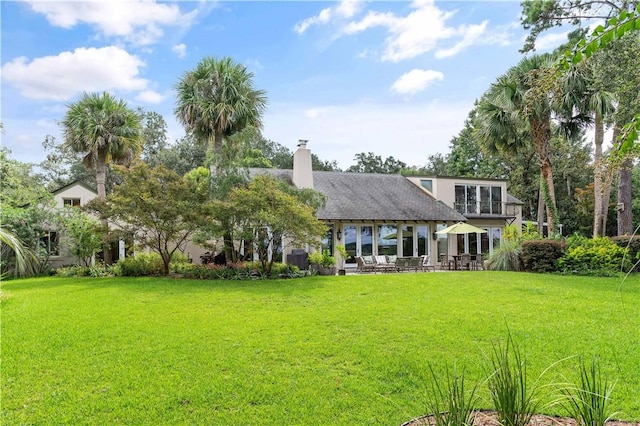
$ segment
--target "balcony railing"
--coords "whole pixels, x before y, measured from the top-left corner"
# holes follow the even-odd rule
[[[505,202],[493,202],[475,201],[477,202],[459,203],[454,203],[455,210],[464,215],[503,215],[506,211],[508,215],[510,210],[514,211],[513,215],[515,215],[515,208],[511,208],[513,205],[509,205]]]

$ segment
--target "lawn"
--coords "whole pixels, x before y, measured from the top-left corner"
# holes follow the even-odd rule
[[[3,282],[1,296],[2,424],[269,424],[334,425],[369,424],[396,425],[425,413],[429,363],[438,373],[455,365],[465,369],[467,381],[480,382],[486,378],[492,344],[505,341],[508,329],[525,351],[531,382],[556,361],[560,361],[541,377],[543,385],[576,378],[578,359],[566,357],[599,355],[604,370],[616,383],[612,408],[625,420],[640,420],[640,279],[573,277],[480,271],[474,272],[388,274],[372,276],[316,277],[295,280],[215,282],[153,278],[44,278]],[[485,385],[480,385],[482,408],[491,408]],[[557,392],[553,386],[544,387],[544,399],[551,400]]]

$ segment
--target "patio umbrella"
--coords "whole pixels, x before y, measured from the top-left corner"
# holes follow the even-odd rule
[[[483,229],[477,227],[463,222],[459,222],[455,224],[436,232],[436,234],[440,235],[449,234],[458,234],[479,233],[486,233],[487,231]]]

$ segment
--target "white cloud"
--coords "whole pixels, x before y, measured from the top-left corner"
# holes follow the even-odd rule
[[[338,5],[324,9],[317,15],[306,19],[296,24],[293,30],[299,34],[303,34],[307,29],[314,25],[325,25],[336,19],[350,19],[358,13],[361,8],[361,2],[357,0],[342,0]]]
[[[459,53],[466,48],[478,44],[478,41],[484,36],[487,27],[488,21],[485,21],[478,25],[461,26],[459,31],[462,35],[462,39],[452,47],[447,49],[440,49],[435,52],[435,57],[440,59],[453,56]]]
[[[295,150],[297,139],[308,139],[310,149],[321,158],[327,160],[336,160],[341,168],[345,169],[352,165],[355,154],[370,151],[385,158],[392,156],[410,165],[420,166],[426,164],[429,155],[448,152],[450,139],[459,133],[474,102],[448,103],[434,101],[429,103],[414,103],[384,104],[368,102],[355,104],[315,106],[288,104],[274,105],[264,117],[263,136]],[[320,116],[310,117],[308,112],[315,109],[322,111]]]
[[[542,35],[537,38],[535,45],[536,51],[550,51],[556,48],[562,44],[568,42],[568,37],[569,31],[566,31],[558,33],[551,33]]]
[[[149,81],[139,77],[140,70],[145,64],[142,60],[118,47],[110,46],[102,48],[78,48],[71,52],[63,52],[55,56],[49,56],[33,59],[30,63],[26,57],[19,57],[5,64],[1,70],[3,79],[17,88],[23,96],[34,99],[66,100],[81,92],[118,90],[129,91],[146,90]]]
[[[440,81],[444,79],[443,73],[437,71],[431,70],[414,69],[402,75],[390,88],[395,93],[403,95],[414,95],[424,90],[436,81]]]
[[[305,111],[305,117],[314,119],[325,115],[325,111],[323,109],[319,108],[313,108]]]
[[[175,45],[172,47],[172,51],[180,58],[184,58],[186,55],[186,45],[183,43]]]
[[[144,90],[137,95],[135,99],[149,104],[158,104],[162,102],[165,98],[165,96],[158,93],[152,90]]]
[[[51,25],[69,29],[79,24],[86,24],[95,28],[97,32],[107,37],[119,37],[137,45],[148,45],[155,42],[164,35],[162,26],[189,26],[198,11],[182,13],[177,4],[160,3],[153,0],[72,1],[68,2],[53,2],[37,0],[28,0],[32,10],[45,15]]]
[[[485,36],[487,25],[487,21],[473,25],[461,25],[457,27],[450,26],[446,23],[455,15],[456,11],[444,11],[437,7],[433,0],[421,0],[412,2],[412,11],[405,16],[399,16],[389,12],[382,13],[375,11],[370,12],[360,20],[348,23],[343,29],[343,35],[353,35],[377,27],[385,27],[389,34],[385,41],[385,47],[380,60],[395,62],[414,58],[427,52],[437,49],[440,44],[447,40],[458,40],[454,46],[446,49],[440,48],[436,53],[436,57],[442,58],[452,56],[475,44],[488,42]],[[491,38],[492,42],[496,42],[496,38]]]

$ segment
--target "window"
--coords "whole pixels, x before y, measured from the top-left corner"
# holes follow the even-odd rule
[[[40,246],[45,252],[49,256],[59,256],[59,246],[58,235],[56,231],[43,231],[39,240]]]
[[[462,214],[488,214],[499,215],[503,214],[502,201],[502,187],[496,186],[456,185],[455,188],[455,209]]]
[[[66,207],[79,207],[80,205],[80,198],[64,198],[63,201],[63,206]]]
[[[459,212],[463,214],[475,214],[478,212],[477,205],[477,187],[474,185],[455,185],[455,209]]]
[[[378,255],[397,255],[397,229],[396,225],[378,225]]]
[[[420,182],[421,186],[430,192],[433,192],[433,181],[430,179],[421,179]]]

